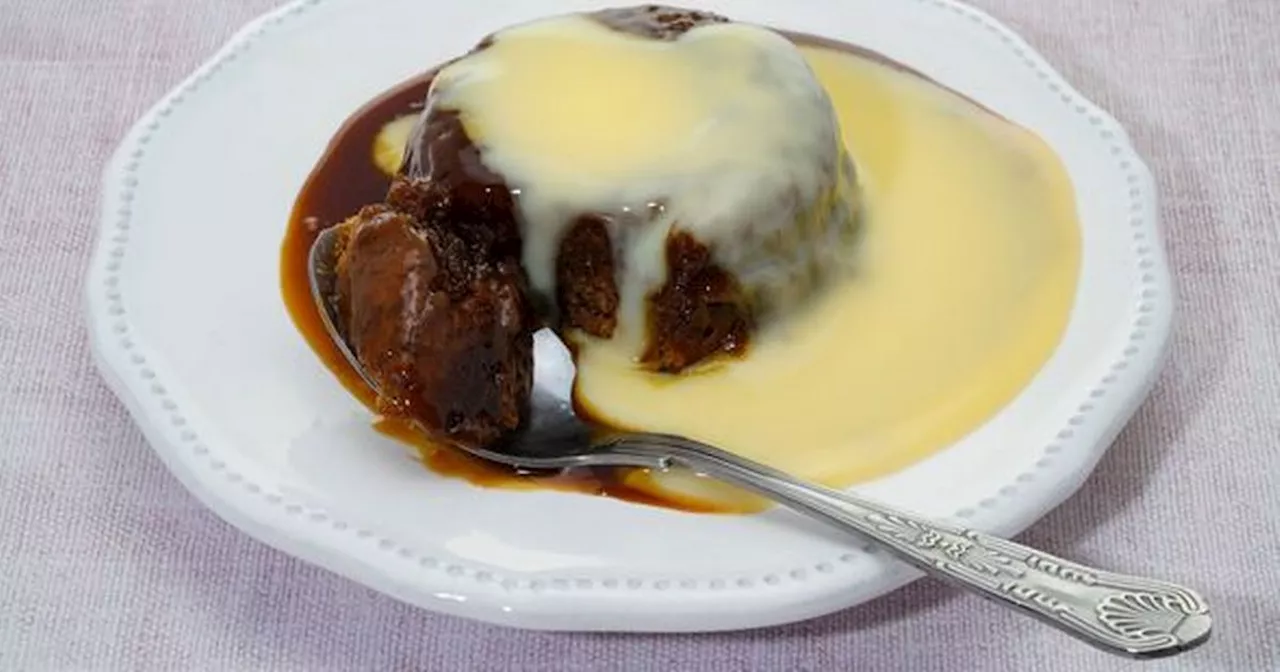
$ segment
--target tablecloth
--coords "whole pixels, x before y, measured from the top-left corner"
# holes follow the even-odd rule
[[[93,369],[82,316],[81,283],[95,229],[100,170],[129,124],[247,20],[275,4],[264,0],[0,0],[0,670],[637,670],[711,672],[749,670],[1122,670],[1136,664],[1093,650],[1041,625],[928,579],[866,605],[813,621],[756,631],[691,635],[553,634],[504,629],[422,612],[261,545],[210,514],[170,476]],[[1172,578],[1203,590],[1217,612],[1214,640],[1182,657],[1146,664],[1150,670],[1280,670],[1280,209],[1280,0],[974,0],[1024,35],[1090,98],[1117,114],[1156,173],[1180,304],[1171,357],[1155,390],[1080,492],[1020,537],[1052,552],[1102,566]]]

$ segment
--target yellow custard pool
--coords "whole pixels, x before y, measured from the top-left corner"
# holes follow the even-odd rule
[[[679,378],[643,372],[608,344],[585,342],[578,353],[578,402],[610,424],[691,436],[827,485],[844,486],[889,474],[940,450],[981,425],[1027,385],[1056,348],[1070,316],[1080,265],[1080,236],[1072,185],[1056,154],[1038,137],[923,78],[866,57],[821,46],[804,46],[804,54],[830,94],[865,191],[867,217],[854,275],[803,313],[758,338],[747,358]]]

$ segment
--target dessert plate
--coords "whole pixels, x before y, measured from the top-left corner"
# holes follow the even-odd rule
[[[106,169],[101,227],[86,283],[88,322],[98,367],[173,473],[212,510],[257,539],[405,601],[437,611],[515,626],[546,629],[676,631],[733,629],[794,621],[855,605],[916,579],[919,573],[783,510],[747,517],[697,515],[575,494],[486,490],[431,474],[370,428],[370,415],[319,362],[285,314],[279,286],[280,243],[293,200],[331,135],[353,110],[391,86],[466,49],[491,29],[535,17],[620,3],[558,0],[439,2],[416,0],[302,0],[256,20],[142,118],[127,136]],[[1061,155],[1076,189],[1083,230],[1081,278],[1070,322],[1058,350],[1029,386],[994,418],[953,446],[902,472],[856,488],[888,503],[1006,535],[1024,528],[1076,490],[1149,389],[1167,343],[1172,313],[1171,288],[1159,236],[1153,180],[1116,122],[1072,89],[1027,44],[986,14],[948,0],[803,0],[782,5],[768,0],[688,1],[685,5],[861,45],[898,60],[1037,132]]]

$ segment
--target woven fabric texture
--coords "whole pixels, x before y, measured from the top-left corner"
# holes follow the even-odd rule
[[[611,670],[715,672],[758,670],[1124,670],[1133,665],[929,579],[856,609],[791,626],[739,633],[673,636],[532,633],[491,627],[419,611],[258,544],[209,513],[170,476],[93,369],[82,313],[82,280],[97,223],[100,170],[129,125],[246,21],[275,4],[270,0],[0,0],[0,670]],[[1187,656],[1148,664],[1146,670],[1280,670],[1280,276],[1280,0],[973,0],[1026,37],[1087,95],[1117,115],[1155,171],[1180,305],[1172,355],[1155,391],[1079,493],[1024,534],[1023,540],[1058,554],[1118,570],[1167,576],[1203,590],[1217,611],[1213,641]]]

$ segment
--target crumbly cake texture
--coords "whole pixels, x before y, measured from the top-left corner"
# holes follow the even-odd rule
[[[379,388],[380,412],[415,419],[439,438],[475,445],[487,445],[525,422],[533,375],[532,337],[534,321],[518,264],[491,256],[447,228],[423,226],[421,220],[385,206],[369,206],[343,225],[348,232],[340,254],[338,269],[338,299],[341,318],[356,355]]]

